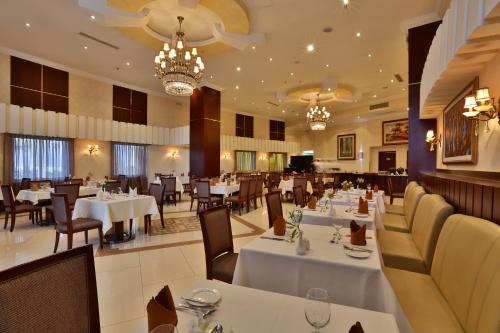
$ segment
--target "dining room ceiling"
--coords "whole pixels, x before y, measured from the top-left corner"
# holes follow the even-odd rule
[[[352,0],[346,9],[340,0],[243,0],[238,2],[244,10],[249,22],[248,35],[264,37],[253,43],[247,41],[245,48],[229,47],[202,54],[206,67],[204,84],[222,90],[222,108],[230,110],[283,119],[297,119],[297,115],[305,115],[307,105],[287,101],[287,96],[301,87],[316,86],[326,92],[328,88],[339,87],[352,93],[352,100],[334,100],[330,105],[331,111],[345,113],[362,105],[370,105],[407,97],[408,64],[406,27],[439,19],[447,6],[448,0]],[[154,75],[154,58],[158,51],[133,38],[121,28],[103,22],[101,13],[81,5],[82,0],[53,0],[49,1],[25,0],[1,0],[0,5],[0,47],[7,51],[30,55],[75,70],[119,82],[151,92],[164,94],[162,84]],[[193,21],[202,10],[203,0],[175,0],[184,6],[184,16],[192,12]],[[187,21],[186,36],[189,41],[189,25],[196,29],[196,38],[209,39],[210,35],[204,34],[200,24]],[[157,12],[154,18],[157,31],[162,29],[161,24],[175,21],[170,19],[162,20]],[[176,26],[165,26],[162,31],[166,34]],[[83,0],[85,2],[102,2],[102,0]],[[173,0],[155,0],[155,5],[162,1],[169,2]]]

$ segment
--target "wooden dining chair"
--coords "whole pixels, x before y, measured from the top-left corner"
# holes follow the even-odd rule
[[[389,193],[387,193],[390,197],[390,205],[392,205],[394,200],[394,198],[404,198],[404,192],[394,192],[393,184],[391,175],[386,177],[387,191]]]
[[[191,190],[189,193],[191,201],[190,207],[190,211],[192,211],[192,207],[195,199],[196,201],[198,197],[196,187],[197,178],[191,178],[190,180],[190,184]]]
[[[212,196],[210,192],[210,180],[204,181],[197,181],[196,186],[198,198],[197,199],[198,203],[197,207],[197,211],[198,215],[201,212],[200,207],[203,207],[203,211],[204,210],[218,204],[222,205],[223,201],[221,197],[216,196]]]
[[[38,222],[41,218],[42,212],[41,208],[32,204],[16,204],[12,186],[8,185],[1,185],[1,189],[4,203],[5,212],[5,216],[4,229],[6,229],[8,224],[9,216],[11,220],[10,232],[13,232],[15,226],[17,214],[28,213],[33,224]]]
[[[270,192],[265,195],[266,199],[267,213],[268,214],[269,228],[272,228],[277,217],[283,217],[282,203],[281,198],[281,194],[278,192]]]
[[[250,181],[246,180],[240,183],[239,191],[237,195],[233,195],[226,198],[225,197],[225,202],[231,204],[232,208],[235,204],[238,208],[239,215],[241,215],[241,209],[244,205],[248,204],[248,197],[249,193]]]
[[[73,234],[83,231],[85,236],[85,243],[88,244],[88,231],[90,230],[97,229],[99,234],[100,248],[103,249],[103,240],[102,221],[89,218],[84,218],[72,219],[69,204],[68,194],[64,193],[51,193],[51,197],[53,208],[54,219],[56,223],[56,237],[54,249],[55,254],[57,251],[60,235],[61,233],[66,234],[68,238],[67,248],[72,250],[73,240]]]
[[[162,177],[161,179],[161,183],[165,185],[165,201],[166,203],[173,202],[175,207],[177,202],[176,195],[176,182],[177,182],[175,177]]]
[[[0,332],[5,333],[30,332],[91,332],[100,333],[99,309],[93,251],[92,246],[88,245],[41,258],[0,271],[0,303],[2,311],[0,311]]]
[[[257,182],[258,180],[254,178],[250,178],[250,182],[248,196],[247,211],[248,213],[251,203],[253,202],[254,205],[254,209],[257,209],[256,196],[257,186]]]
[[[68,195],[68,204],[71,212],[73,211],[77,198],[78,200],[79,194],[79,190],[80,186],[77,182],[77,184],[59,184],[55,185],[54,192],[55,193],[64,193]],[[46,211],[46,218],[48,221],[50,217],[53,217],[53,206],[52,204],[50,205],[45,207]]]
[[[149,195],[154,197],[159,211],[162,228],[165,228],[163,212],[164,202],[165,195],[164,197],[165,189],[165,184],[162,184],[150,183]],[[148,234],[148,230],[151,225],[151,215],[146,215],[144,220],[145,232],[146,236]]]
[[[121,188],[123,193],[123,190],[119,181],[107,181],[104,187],[105,191],[110,192],[118,192],[119,188],[120,190]]]
[[[301,186],[294,186],[293,189],[294,201],[295,205],[299,205],[300,207],[304,207],[305,205],[305,203],[304,192]]]
[[[30,178],[22,178],[20,185],[20,190],[26,190],[30,188],[30,184],[31,180]]]
[[[260,199],[261,205],[262,208],[263,206],[263,201],[262,197],[263,197],[264,178],[261,176],[257,178],[255,199],[257,204],[257,199]]]
[[[308,179],[305,177],[294,177],[293,180],[293,187],[300,186],[302,186],[301,187],[303,191],[303,197],[306,198],[307,196],[307,187]]]
[[[202,230],[205,254],[207,279],[211,280],[215,279],[232,284],[233,277],[238,255],[234,250],[231,225],[229,212],[229,208],[224,205],[209,208],[200,215],[200,222]]]
[[[70,184],[77,184],[81,186],[83,186],[83,178],[72,178],[65,182],[67,183]]]
[[[128,193],[129,189],[129,180],[127,176],[123,175],[119,175],[117,181],[118,179],[119,187],[120,187],[122,192],[124,193]]]

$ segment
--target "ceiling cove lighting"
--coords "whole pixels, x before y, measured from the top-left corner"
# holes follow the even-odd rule
[[[190,96],[203,77],[203,72],[205,68],[201,58],[194,47],[191,51],[187,50],[184,35],[184,31],[182,31],[182,23],[184,19],[182,16],[178,16],[179,25],[179,29],[176,33],[176,37],[172,39],[172,48],[166,42],[163,48],[155,58],[155,70],[157,75],[162,82],[165,89],[166,93],[176,96]]]
[[[330,113],[327,111],[325,106],[321,107],[320,104],[320,99],[319,94],[317,94],[316,105],[310,108],[310,109],[307,113],[307,122],[309,123],[311,130],[316,131],[321,131],[326,129],[327,122],[330,120]]]

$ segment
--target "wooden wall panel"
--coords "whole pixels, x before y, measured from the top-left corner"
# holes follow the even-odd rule
[[[34,109],[41,108],[42,106],[41,96],[40,92],[32,90],[25,89],[13,86],[11,86],[11,104],[17,105],[21,107],[26,107],[24,106],[30,107]]]
[[[421,182],[427,192],[432,193],[440,194],[454,207],[456,212],[481,218],[500,224],[500,173],[489,173],[487,174],[479,172],[475,174],[469,172],[467,175],[455,173],[427,173],[425,172],[421,174]]]
[[[43,92],[68,97],[69,95],[69,77],[68,72],[45,66],[43,66],[42,70],[43,76],[42,74],[43,80]]]
[[[21,87],[38,91],[42,91],[42,77],[41,71],[42,65],[26,60],[12,56],[11,59],[11,80],[10,84],[13,86]],[[14,103],[11,101],[12,105]]]

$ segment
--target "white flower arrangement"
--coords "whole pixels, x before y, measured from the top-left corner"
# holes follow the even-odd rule
[[[300,231],[300,224],[303,217],[303,213],[301,208],[298,205],[297,208],[292,211],[288,213],[289,220],[287,223],[287,228],[291,230],[291,234],[290,239],[293,241],[298,235]]]
[[[365,180],[364,179],[359,177],[358,179],[357,177],[356,183],[359,184],[363,184]]]

